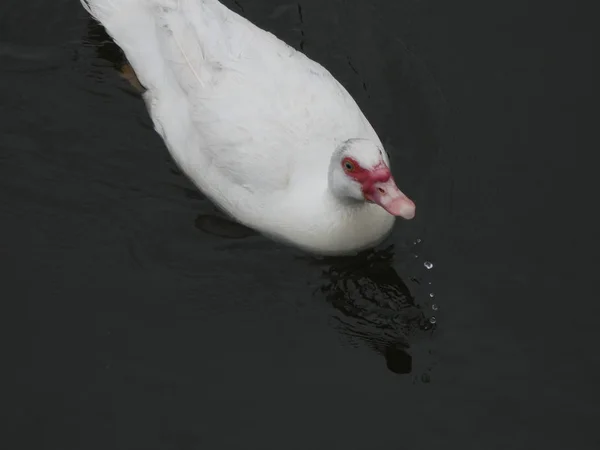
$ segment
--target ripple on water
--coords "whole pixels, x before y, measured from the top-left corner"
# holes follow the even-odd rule
[[[392,246],[385,249],[371,250],[351,258],[325,258],[319,263],[326,266],[322,273],[323,284],[320,289],[327,301],[334,309],[332,316],[334,325],[340,332],[352,341],[359,340],[385,357],[387,367],[395,373],[404,374],[412,373],[413,367],[413,345],[427,339],[433,324],[421,306],[416,301],[409,288],[393,266],[394,255]]]

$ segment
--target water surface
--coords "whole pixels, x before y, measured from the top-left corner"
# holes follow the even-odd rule
[[[226,2],[229,6],[326,66],[351,92],[386,144],[401,186],[419,205],[415,221],[399,223],[388,242],[355,258],[316,259],[255,235],[215,235],[206,224],[216,210],[178,171],[152,126],[139,96],[119,74],[120,52],[76,2],[7,1],[0,8],[0,223],[2,228],[3,290],[9,318],[9,373],[16,375],[7,403],[21,448],[102,449],[329,449],[548,448],[592,449],[600,444],[593,427],[598,414],[594,385],[599,365],[593,344],[598,307],[593,294],[578,295],[594,266],[576,253],[586,245],[585,195],[568,192],[588,178],[574,156],[587,146],[581,109],[592,83],[585,14],[574,7],[511,1],[482,5],[475,2],[315,0],[286,4],[272,0]],[[563,214],[565,204],[577,214]]]

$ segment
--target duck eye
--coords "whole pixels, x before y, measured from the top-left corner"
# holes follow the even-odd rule
[[[354,171],[355,167],[353,163],[349,161],[345,161],[344,164],[344,168],[347,172],[351,172]]]

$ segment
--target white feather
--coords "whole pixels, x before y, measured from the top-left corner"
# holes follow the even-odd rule
[[[124,52],[140,81],[147,90],[144,95],[151,118],[176,162],[203,192],[237,220],[268,235],[320,253],[338,253],[360,249],[378,242],[390,231],[394,218],[377,206],[366,204],[360,208],[347,208],[330,197],[327,188],[329,165],[337,147],[349,138],[364,138],[381,147],[377,135],[347,91],[320,65],[214,0],[82,0],[83,5],[105,28]]]

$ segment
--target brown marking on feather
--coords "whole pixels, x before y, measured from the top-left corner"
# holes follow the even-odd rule
[[[146,88],[141,84],[135,72],[129,63],[125,62],[120,68],[120,74],[137,92],[141,94],[145,92]]]

